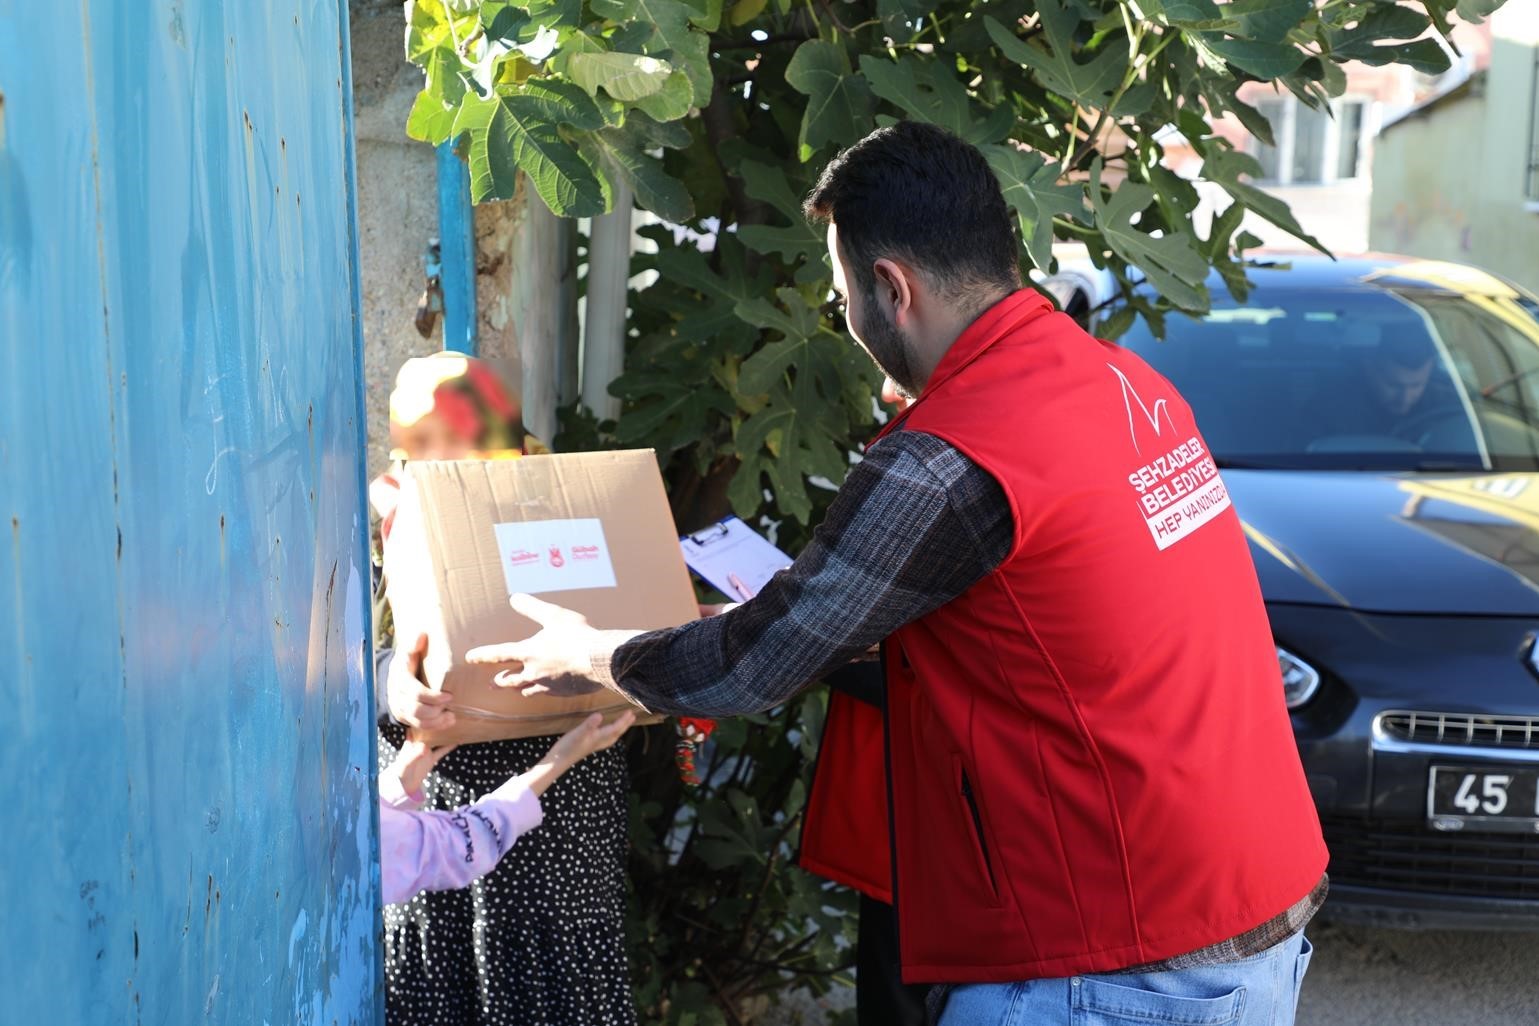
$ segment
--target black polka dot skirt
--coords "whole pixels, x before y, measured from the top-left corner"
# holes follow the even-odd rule
[[[464,890],[423,894],[404,904],[385,907],[387,1026],[631,1026],[636,1023],[623,940],[628,772],[619,746],[584,759],[543,795],[544,824],[518,840],[494,871]],[[449,809],[474,800],[537,763],[556,739],[551,736],[462,746],[445,758],[426,782],[427,808]],[[380,766],[387,766],[404,734],[392,726],[380,733]]]

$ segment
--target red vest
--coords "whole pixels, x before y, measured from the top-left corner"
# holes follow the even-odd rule
[[[904,978],[911,982],[1009,981],[1106,971],[1180,955],[1234,937],[1280,914],[1314,888],[1328,859],[1292,735],[1267,616],[1242,527],[1187,405],[1169,383],[1127,350],[1092,339],[1035,293],[1022,290],[988,310],[954,344],[911,409],[893,425],[941,436],[998,479],[1013,510],[1014,544],[1001,567],[956,600],[899,630],[888,641],[887,717],[897,900]]]
[[[834,690],[830,697],[812,788],[806,805],[798,863],[805,869],[886,903],[892,904],[891,862],[892,856],[882,714],[880,709]]]

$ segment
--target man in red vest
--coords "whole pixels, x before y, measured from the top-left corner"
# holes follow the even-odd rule
[[[513,605],[545,626],[532,640],[473,651],[471,661],[511,664],[502,680],[529,693],[607,687],[659,713],[725,716],[769,708],[879,642],[883,643],[892,876],[905,980],[936,985],[941,1025],[1015,1022],[1290,1023],[1310,951],[1301,930],[1324,900],[1326,853],[1285,710],[1273,641],[1242,527],[1189,407],[1167,382],[1131,353],[1091,338],[1018,278],[1019,246],[998,183],[977,149],[938,128],[903,122],[871,134],[827,166],[806,209],[828,225],[828,242],[851,333],[912,401],[854,467],[809,548],[754,599],[723,615],[659,633],[595,630],[576,614],[523,595]]]

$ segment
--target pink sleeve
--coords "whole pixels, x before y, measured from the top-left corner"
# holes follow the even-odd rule
[[[420,791],[416,793],[407,793],[404,789],[403,783],[395,772],[387,769],[378,775],[379,801],[395,809],[419,809],[425,801],[424,795]]]
[[[537,827],[544,817],[537,797],[525,788],[509,789],[505,785],[494,794],[452,812],[407,810],[380,803],[381,864],[384,901],[390,905],[408,900],[423,891],[462,888],[491,870],[519,836]]]

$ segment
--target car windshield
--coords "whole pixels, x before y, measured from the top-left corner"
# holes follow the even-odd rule
[[[1219,304],[1201,321],[1174,315],[1167,322],[1167,341],[1157,341],[1141,320],[1120,340],[1173,382],[1193,408],[1211,451],[1228,465],[1270,468],[1406,470],[1539,470],[1539,308],[1531,298],[1502,287],[1485,292],[1405,285],[1398,273],[1394,285],[1364,283],[1348,289],[1256,288],[1243,306]]]

